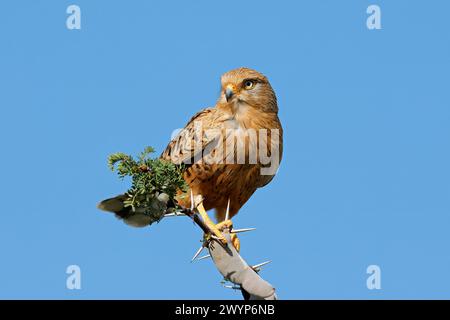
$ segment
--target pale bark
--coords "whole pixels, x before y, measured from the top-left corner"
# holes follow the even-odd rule
[[[223,276],[227,280],[231,282],[240,288],[245,299],[254,300],[276,300],[275,288],[265,280],[244,260],[231,243],[230,234],[230,230],[226,229],[222,232],[228,242],[224,245],[219,241],[215,239],[208,240],[207,248],[217,269]],[[180,211],[189,217],[206,233],[210,233],[209,229],[195,212],[189,209],[184,209]]]

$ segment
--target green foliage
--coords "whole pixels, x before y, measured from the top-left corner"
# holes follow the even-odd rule
[[[133,212],[143,213],[152,217],[154,221],[159,221],[168,205],[176,209],[177,205],[175,198],[178,190],[187,191],[187,185],[183,178],[183,166],[176,165],[168,161],[156,158],[149,158],[154,151],[153,147],[147,147],[139,155],[137,159],[123,153],[116,153],[109,156],[108,161],[108,165],[112,171],[116,171],[121,179],[128,176],[132,178],[132,187],[126,192],[127,198],[124,202],[125,207],[131,207]]]

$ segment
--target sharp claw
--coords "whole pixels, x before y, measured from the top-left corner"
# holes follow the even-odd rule
[[[211,234],[210,237],[210,239],[214,239],[215,240],[221,244],[223,246],[227,245],[228,241],[227,242],[226,238],[222,237],[224,238],[220,238],[216,236]]]
[[[210,237],[212,239],[216,240],[217,241],[221,241],[221,239],[220,238],[216,236],[211,234]]]
[[[234,229],[230,232],[235,234],[239,233],[253,231],[257,229],[255,228],[245,228],[241,229]]]

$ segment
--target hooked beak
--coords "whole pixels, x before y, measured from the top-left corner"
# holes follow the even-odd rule
[[[229,102],[229,100],[233,97],[234,93],[232,88],[231,87],[227,87],[225,91],[225,93],[226,101]]]

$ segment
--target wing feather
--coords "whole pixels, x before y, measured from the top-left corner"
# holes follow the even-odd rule
[[[184,129],[182,129],[172,141],[171,140],[163,153],[162,152],[161,158],[177,164],[183,163],[187,165],[191,165],[207,155],[207,153],[214,149],[214,145],[220,141],[221,136],[217,129],[220,124],[220,116],[215,108],[206,108],[194,115],[188,122]],[[205,131],[209,129],[214,129],[216,130]]]

